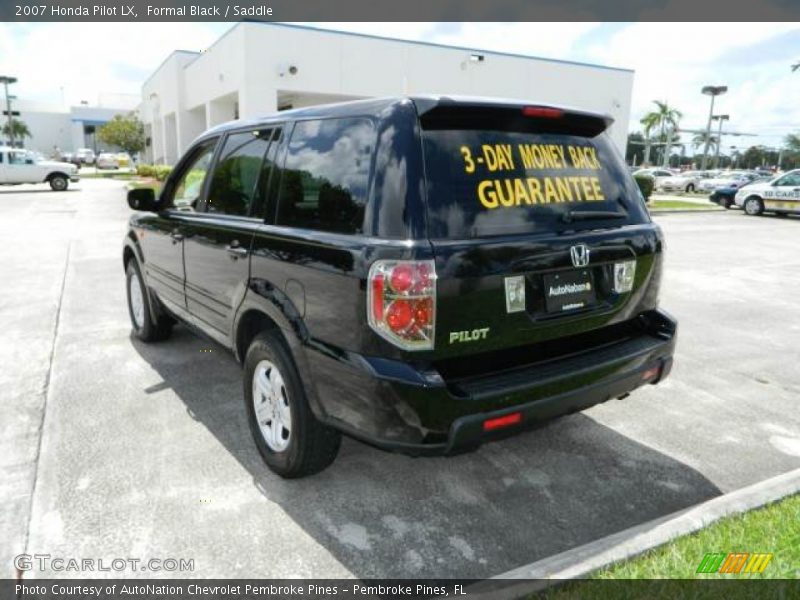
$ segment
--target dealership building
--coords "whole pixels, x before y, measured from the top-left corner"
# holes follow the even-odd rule
[[[38,151],[49,156],[64,152],[73,152],[80,148],[90,148],[96,150],[117,150],[98,140],[96,134],[98,128],[109,121],[116,115],[135,112],[140,102],[137,94],[101,93],[97,99],[91,103],[87,101],[75,106],[67,106],[57,103],[46,103],[28,100],[23,98],[14,101],[12,109],[14,117],[24,122],[30,132],[30,137],[20,141],[26,148]],[[7,115],[1,118],[3,126],[7,121]],[[7,139],[0,139],[0,144],[9,143]]]
[[[620,151],[624,151],[630,112],[633,77],[631,70],[596,65],[385,38],[276,23],[243,22],[236,25],[204,52],[174,51],[144,83],[139,111],[145,126],[148,144],[144,159],[150,162],[174,164],[195,137],[212,126],[235,119],[255,117],[286,109],[368,97],[426,94],[476,95],[520,99],[532,102],[561,104],[612,115],[616,121],[609,132]]]

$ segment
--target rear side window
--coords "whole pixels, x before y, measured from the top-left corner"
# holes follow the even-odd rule
[[[238,216],[247,216],[251,214],[251,209],[254,205],[263,206],[263,200],[256,198],[262,189],[257,185],[262,168],[262,164],[274,130],[270,128],[231,134],[227,138],[222,149],[210,182],[207,198],[207,212]]]
[[[427,185],[429,235],[433,238],[464,238],[602,227],[647,222],[648,218],[638,188],[605,134],[601,133],[593,136],[496,130],[435,129],[422,132]],[[593,218],[572,218],[579,211],[594,212]]]
[[[347,118],[303,121],[297,122],[291,137],[281,180],[276,219],[278,225],[350,234],[360,233],[363,227],[364,210],[367,199],[372,156],[376,140],[376,131],[371,120],[364,118]]]

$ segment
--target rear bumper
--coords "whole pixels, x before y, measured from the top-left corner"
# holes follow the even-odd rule
[[[501,372],[446,381],[435,371],[397,362],[350,355],[335,359],[328,353],[310,352],[308,357],[321,410],[320,418],[348,435],[384,449],[415,455],[455,454],[474,448],[486,441],[514,433],[559,416],[582,410],[610,399],[622,397],[644,384],[655,384],[664,379],[671,370],[677,330],[677,322],[664,312],[654,311],[642,317],[646,323],[640,335],[568,356]],[[484,430],[485,421],[514,414],[515,425],[489,431]]]

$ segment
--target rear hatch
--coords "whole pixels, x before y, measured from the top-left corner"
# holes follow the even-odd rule
[[[638,314],[655,308],[660,268],[661,235],[651,222],[640,193],[605,130],[611,120],[595,115],[552,108],[453,102],[419,107],[427,189],[427,224],[438,276],[435,357],[443,374],[456,376],[501,368],[580,351],[589,345],[601,345],[632,335]],[[459,360],[466,356],[480,360]]]

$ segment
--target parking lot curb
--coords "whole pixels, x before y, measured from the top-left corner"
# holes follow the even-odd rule
[[[538,589],[557,583],[556,580],[585,578],[593,572],[621,561],[629,559],[669,542],[674,539],[700,530],[722,518],[759,508],[800,492],[800,468],[709,500],[699,504],[630,528],[561,553],[503,573],[491,579],[512,579],[543,580]]]

